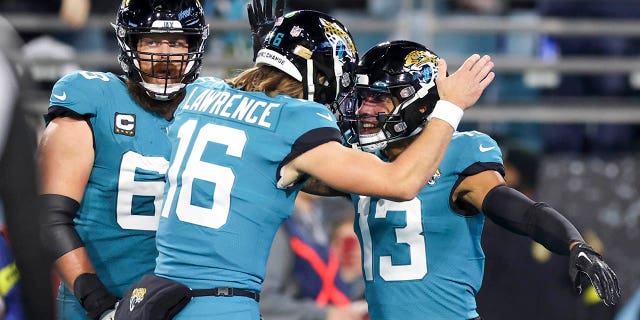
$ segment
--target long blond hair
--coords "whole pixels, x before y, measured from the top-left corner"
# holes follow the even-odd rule
[[[302,99],[304,95],[302,83],[280,70],[274,67],[266,65],[262,65],[247,69],[242,72],[233,78],[226,80],[232,87],[246,91],[252,91],[263,92],[272,97],[278,94],[285,94],[295,98]]]

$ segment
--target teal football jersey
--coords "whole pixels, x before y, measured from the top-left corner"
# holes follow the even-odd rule
[[[155,235],[161,208],[171,146],[166,136],[166,129],[170,123],[154,113],[143,110],[130,96],[124,81],[114,74],[80,71],[65,76],[55,84],[50,99],[50,115],[60,114],[59,107],[63,107],[87,118],[93,132],[95,153],[94,163],[84,195],[75,219],[76,229],[84,243],[99,277],[112,294],[121,297],[126,289],[144,275],[153,272],[156,258]]]
[[[370,197],[351,195],[357,214],[355,229],[362,247],[363,273],[366,284],[366,296],[371,320],[403,319],[407,320],[422,319],[471,319],[478,316],[476,311],[475,296],[481,285],[484,266],[484,254],[481,247],[481,236],[485,216],[480,213],[469,215],[457,210],[450,200],[453,191],[462,178],[487,170],[496,170],[503,173],[501,152],[495,141],[488,136],[479,132],[456,132],[437,171],[413,201],[396,202]]]
[[[185,99],[179,107],[168,133],[173,148],[168,176],[167,193],[160,220],[157,241],[159,254],[155,273],[181,282],[193,288],[235,287],[259,292],[264,276],[267,258],[274,235],[282,221],[292,214],[294,201],[301,185],[283,186],[278,184],[280,168],[283,164],[310,149],[329,141],[341,141],[334,115],[324,105],[280,95],[273,98],[258,92],[248,92],[232,89],[224,81],[213,78],[203,78],[188,87]]]

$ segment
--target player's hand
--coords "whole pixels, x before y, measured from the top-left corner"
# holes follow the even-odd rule
[[[603,260],[602,256],[591,247],[585,243],[579,243],[572,248],[570,255],[570,262],[569,271],[571,278],[574,282],[575,288],[579,295],[582,291],[582,279],[585,275],[594,287],[599,297],[603,300],[604,304],[608,306],[615,305],[619,300],[621,294],[617,278],[614,272]]]
[[[276,20],[283,15],[284,9],[284,0],[275,0],[276,4],[275,13],[272,9],[272,0],[253,0],[253,6],[251,3],[247,4],[248,17],[250,25],[253,43],[253,49],[254,53],[253,57],[253,61],[256,61],[257,53],[260,50],[267,35],[274,26]],[[263,7],[262,1],[266,2]]]
[[[470,107],[477,102],[486,87],[492,82],[495,77],[495,73],[491,71],[494,66],[490,56],[486,55],[481,58],[477,53],[468,58],[456,72],[447,76],[447,62],[443,59],[439,59],[438,66],[438,75],[436,79],[436,83],[439,95],[441,99],[452,103],[464,110]]]
[[[83,273],[76,278],[73,283],[73,291],[81,305],[85,309],[88,318],[99,320],[108,310],[115,309],[118,299],[110,293],[95,273]]]

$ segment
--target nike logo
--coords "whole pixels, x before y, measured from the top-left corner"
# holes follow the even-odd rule
[[[59,95],[53,94],[53,97],[57,98],[58,100],[65,101],[67,97],[66,95],[66,91],[65,93],[64,90],[62,95]]]
[[[495,149],[495,146],[489,147],[483,147],[483,145],[480,145],[479,148],[480,152],[487,152],[491,150]]]
[[[315,113],[319,116],[330,121],[333,121],[333,117],[332,116],[328,114],[317,113]]]
[[[587,262],[592,263],[590,259],[588,257],[584,252],[579,252],[581,253],[578,253],[577,257],[580,258],[582,257],[583,258],[587,260]]]

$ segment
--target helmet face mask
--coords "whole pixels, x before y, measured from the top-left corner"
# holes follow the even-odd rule
[[[161,100],[170,100],[183,90],[185,85],[195,80],[199,74],[206,40],[209,34],[208,26],[205,22],[203,12],[198,0],[129,0],[123,2],[118,13],[116,22],[114,26],[120,49],[119,61],[128,78],[142,86],[150,98]],[[140,39],[150,39],[156,48],[166,41],[170,50],[145,49],[138,50],[142,47],[148,48],[149,46],[139,46]]]
[[[438,56],[422,45],[408,41],[393,41],[379,44],[364,54],[358,65],[356,86],[350,101],[344,103],[339,107],[341,127],[346,131],[347,141],[365,151],[374,152],[385,148],[389,143],[407,138],[419,133],[439,98],[435,84],[438,71],[437,64]],[[363,114],[361,110],[364,104],[379,103],[390,100],[393,104],[387,108],[388,112],[384,114],[377,113],[373,122],[371,114]],[[372,134],[372,123],[376,124],[378,131]]]
[[[351,36],[345,27],[338,21],[323,13],[309,10],[293,11],[277,20],[272,31],[266,37],[262,48],[257,54],[256,65],[269,65],[277,68],[303,83],[305,99],[333,106],[352,89],[355,81],[355,71],[357,60],[357,51]]]

